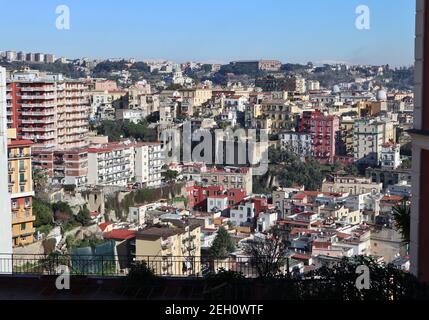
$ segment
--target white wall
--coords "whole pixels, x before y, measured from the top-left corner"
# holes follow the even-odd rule
[[[6,254],[6,256],[0,256],[0,273],[7,273],[11,272],[9,263],[1,260],[3,258],[8,259],[8,254],[12,254],[12,227],[10,201],[10,197],[8,191],[8,174],[7,170],[8,166],[7,149],[7,129],[6,106],[6,70],[0,66],[0,254]]]

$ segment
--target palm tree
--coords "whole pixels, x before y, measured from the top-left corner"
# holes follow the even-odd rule
[[[404,199],[401,204],[398,205],[393,208],[393,217],[395,221],[396,226],[402,235],[405,242],[408,243],[410,242],[410,225],[411,213],[411,209],[406,199]]]

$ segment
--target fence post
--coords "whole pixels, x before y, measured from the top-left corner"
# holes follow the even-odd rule
[[[101,255],[101,259],[102,273],[103,278],[104,276],[104,257],[105,256]]]
[[[290,259],[288,255],[286,262],[287,262],[287,275],[290,279],[290,260],[288,259]]]

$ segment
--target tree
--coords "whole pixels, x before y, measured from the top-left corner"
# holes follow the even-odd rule
[[[277,276],[276,275],[280,272],[282,267],[284,267],[287,261],[287,256],[288,243],[286,233],[275,226],[266,237],[255,237],[254,239],[247,242],[244,247],[244,251],[252,258],[254,266],[257,270],[259,277],[264,278]]]
[[[49,184],[47,175],[43,170],[39,169],[34,169],[33,172],[33,177],[34,189],[36,194],[46,192],[46,190]]]
[[[34,225],[36,228],[40,228],[40,227],[53,224],[53,213],[51,208],[50,205],[37,198],[33,198],[33,204],[32,202],[33,209],[33,213],[36,217],[36,221],[35,221]]]
[[[84,205],[84,206],[78,213],[75,220],[84,226],[86,226],[90,225],[91,221],[90,212],[86,205]]]
[[[62,202],[58,202],[52,205],[52,209],[54,213],[55,221],[62,224],[74,220],[73,212],[68,203]]]
[[[408,158],[407,158],[403,160],[401,166],[402,169],[411,169],[412,167],[412,161]]]
[[[269,174],[276,177],[281,185],[287,187],[291,187],[295,184],[304,185],[307,190],[316,190],[320,189],[324,179],[324,175],[320,163],[313,158],[309,158],[305,163],[291,150],[281,150],[271,147],[269,151],[270,170]]]
[[[359,173],[359,171],[356,165],[354,164],[347,164],[349,165],[345,166],[344,170],[348,175],[353,176],[357,176]]]
[[[226,259],[229,255],[231,253],[235,250],[235,245],[230,235],[225,228],[221,227],[219,230],[217,235],[210,249],[210,251],[211,255],[215,258],[222,259]]]
[[[393,217],[395,221],[396,226],[399,230],[405,242],[408,243],[410,242],[410,227],[411,213],[411,209],[409,205],[407,200],[403,200],[401,204],[398,205],[393,208]]]
[[[179,173],[177,171],[173,170],[170,170],[168,169],[162,173],[162,175],[166,182],[167,181],[173,181],[178,178]]]

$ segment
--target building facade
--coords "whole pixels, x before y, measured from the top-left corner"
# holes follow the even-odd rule
[[[51,147],[61,149],[79,148],[85,146],[85,139],[89,131],[88,119],[89,115],[89,105],[86,95],[86,85],[81,81],[67,80],[60,74],[43,75],[36,71],[24,71],[13,74],[7,86],[8,127],[17,129],[17,139],[32,140],[35,148],[40,147]]]
[[[0,66],[0,202],[2,205],[3,210],[0,210],[0,253],[8,255],[8,254],[12,254],[12,220],[10,206],[10,199],[8,185],[8,143],[7,132],[6,85],[6,69]],[[3,270],[7,272],[12,271],[10,265],[5,265]]]
[[[144,185],[148,187],[157,187],[161,186],[162,182],[162,172],[165,161],[164,162],[162,144],[160,143],[140,143],[135,146],[135,174],[136,182]]]
[[[154,227],[142,230],[136,234],[136,261],[140,260],[145,261],[146,256],[152,257],[153,262],[149,261],[149,267],[153,268],[156,275],[184,275],[201,274],[201,262],[193,257],[201,257],[201,227],[196,225],[194,226],[186,226],[182,228],[172,227]]]
[[[119,143],[110,143],[105,145],[100,145],[96,147],[92,147],[88,149],[88,184],[95,186],[108,186],[106,185],[121,186],[125,187],[131,182],[135,175],[134,166],[134,148],[131,144]]]
[[[312,152],[314,158],[322,162],[334,164],[336,152],[336,145],[339,129],[339,118],[335,116],[326,116],[320,112],[316,111],[312,112],[304,112],[300,124],[300,132],[311,134],[312,143],[313,147]]]
[[[50,177],[51,181],[54,185],[73,185],[79,188],[85,186],[87,182],[88,166],[88,153],[86,148],[78,148],[80,149],[58,150],[50,149],[42,150],[44,149],[35,150],[32,154],[32,158],[33,168],[41,170],[45,174]]]
[[[392,121],[379,119],[367,119],[356,120],[354,124],[354,159],[356,163],[372,166],[378,166],[381,160],[382,152],[382,147],[385,143],[396,141],[396,137],[394,124]]]
[[[380,163],[382,168],[385,169],[390,169],[394,170],[401,166],[400,145],[392,142],[388,142],[382,145],[382,146]]]
[[[8,167],[9,178],[8,185],[11,198],[12,234],[13,242],[13,246],[19,246],[33,243],[35,231],[34,224],[36,218],[33,214],[32,207],[32,201],[34,194],[32,176],[31,149],[32,141],[16,140],[12,132],[8,145]],[[9,131],[14,132],[14,130]]]
[[[294,132],[285,132],[280,134],[279,133],[280,145],[282,150],[290,149],[302,159],[312,156],[312,142],[311,135],[306,133]]]
[[[416,70],[415,77],[415,93],[414,97],[415,101],[414,112],[414,129],[411,134],[413,139],[412,192],[413,196],[411,210],[411,271],[422,281],[429,282],[429,202],[425,200],[429,194],[429,100],[429,9],[427,1],[421,0],[416,0],[416,42],[415,65]]]

